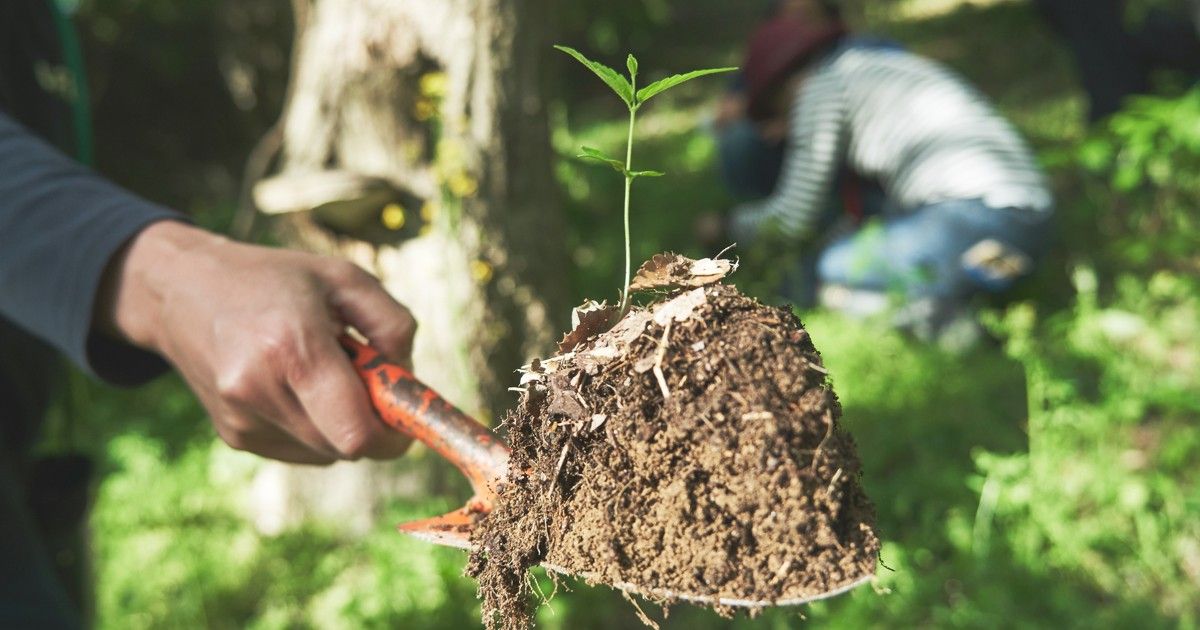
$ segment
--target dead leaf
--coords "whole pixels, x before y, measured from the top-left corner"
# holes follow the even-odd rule
[[[578,421],[589,417],[587,411],[577,398],[561,390],[554,390],[551,394],[550,400],[545,413],[565,416],[573,421]]]
[[[708,258],[694,260],[678,254],[668,252],[655,255],[640,267],[630,285],[630,291],[679,288],[696,288],[719,281],[737,268],[737,262],[719,258]]]
[[[707,303],[707,299],[703,288],[697,288],[677,296],[668,301],[661,304],[654,310],[653,321],[660,326],[667,326],[670,321],[682,322],[690,318],[698,307]]]
[[[605,422],[607,418],[607,414],[594,414],[591,419],[590,427],[589,431],[594,431],[598,429]]]
[[[672,285],[673,270],[677,260],[684,257],[668,252],[653,255],[650,260],[643,263],[639,268],[630,284],[630,291],[636,291],[668,287]]]
[[[619,346],[626,346],[634,342],[645,330],[647,324],[651,318],[650,313],[644,310],[630,311],[625,317],[612,328],[609,338]]]
[[[616,347],[608,344],[600,344],[576,355],[576,365],[589,375],[595,375],[604,366],[621,356]]]
[[[608,306],[605,302],[598,303],[590,300],[572,310],[572,320],[573,328],[558,344],[559,352],[565,352],[570,351],[586,340],[610,329],[616,322],[619,315],[619,306]]]
[[[694,282],[698,283],[689,286],[702,286],[720,280],[737,268],[737,262],[724,259],[703,258],[694,262],[688,271]]]

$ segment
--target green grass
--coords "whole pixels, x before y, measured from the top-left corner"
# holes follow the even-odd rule
[[[1024,3],[1003,3],[985,8],[965,8],[919,20],[899,20],[883,8],[869,13],[867,23],[959,68],[996,99],[1050,164],[1068,230],[1047,273],[1053,279],[1032,284],[1026,300],[992,313],[990,323],[1002,342],[958,357],[911,342],[876,322],[850,322],[822,312],[801,314],[826,360],[864,463],[863,481],[878,510],[884,564],[877,584],[822,604],[728,621],[689,606],[676,608],[664,626],[673,628],[906,627],[1195,627],[1200,624],[1200,356],[1200,292],[1186,240],[1171,259],[1143,256],[1134,237],[1144,225],[1186,225],[1200,189],[1192,176],[1115,192],[1109,180],[1129,164],[1086,158],[1078,147],[1097,137],[1120,149],[1124,135],[1088,134],[1081,124],[1082,100],[1069,76],[1070,63]],[[198,407],[177,379],[169,378],[135,393],[118,393],[77,381],[68,408],[89,410],[91,443],[103,446],[104,478],[94,516],[99,626],[107,628],[178,627],[335,628],[386,627],[463,628],[479,624],[473,583],[461,576],[463,554],[414,542],[392,532],[393,521],[447,509],[448,498],[395,504],[369,536],[353,540],[313,524],[275,537],[259,536],[241,514],[239,501],[255,462],[216,443]],[[668,171],[666,179],[637,181],[632,224],[635,260],[666,248],[699,255],[691,239],[693,217],[729,204],[712,170],[713,142],[701,131],[702,94],[683,91],[639,119],[638,162]],[[553,116],[558,178],[567,192],[574,297],[614,298],[622,279],[621,197],[616,174],[571,159],[581,143],[619,154],[625,129],[603,93],[587,93]],[[637,627],[633,609],[610,590],[567,582],[538,615],[539,626],[554,629]],[[1147,150],[1179,164],[1195,164],[1200,148],[1167,142],[1182,136],[1167,123],[1155,123]],[[733,278],[757,296],[773,300],[770,261],[755,257]],[[724,61],[716,54],[679,65]]]

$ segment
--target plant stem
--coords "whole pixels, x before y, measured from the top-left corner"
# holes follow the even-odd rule
[[[630,227],[629,219],[630,213],[630,194],[633,177],[626,175],[624,193],[624,229],[625,251],[625,280],[620,312],[624,314],[629,304],[629,289],[631,280]],[[636,112],[636,108],[630,108],[630,114],[627,144],[627,151],[625,168],[627,172],[631,170],[633,135]]]

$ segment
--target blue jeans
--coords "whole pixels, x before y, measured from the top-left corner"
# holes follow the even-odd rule
[[[1013,208],[993,209],[977,199],[946,201],[923,207],[901,216],[884,216],[867,223],[863,228],[830,244],[817,258],[817,275],[821,285],[836,284],[853,289],[901,294],[910,300],[925,298],[948,299],[964,298],[977,291],[1004,291],[1017,277],[995,279],[964,263],[963,254],[982,241],[992,239],[1034,261],[1047,245],[1049,213]]]

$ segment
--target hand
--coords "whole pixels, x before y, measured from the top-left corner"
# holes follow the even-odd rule
[[[339,459],[390,458],[402,455],[411,442],[376,418],[363,384],[336,340],[347,324],[353,326],[390,359],[408,366],[415,323],[407,309],[393,300],[373,277],[348,261],[238,243],[184,224],[168,221],[149,225],[109,264],[98,304],[98,323],[135,344],[162,354],[179,370],[212,417],[216,432],[232,447],[292,463],[327,464]]]

